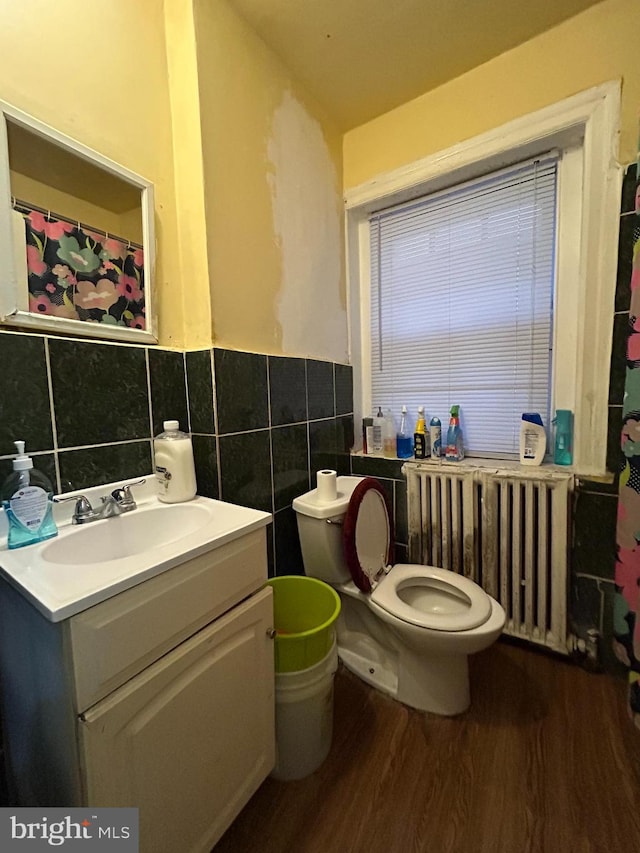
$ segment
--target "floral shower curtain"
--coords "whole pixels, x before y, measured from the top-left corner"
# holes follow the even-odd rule
[[[614,618],[614,649],[618,658],[628,666],[629,688],[629,712],[636,726],[640,729],[640,179],[640,152],[636,170],[635,217],[633,233],[633,254],[627,354],[627,369],[623,407],[623,423],[621,443],[625,463],[619,482],[616,571],[615,575],[616,587]]]

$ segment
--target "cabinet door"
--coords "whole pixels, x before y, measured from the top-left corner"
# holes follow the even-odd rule
[[[192,853],[210,850],[275,764],[273,641],[268,637],[273,620],[271,588],[266,588],[207,627],[86,712],[79,718],[88,805],[139,807],[140,820],[140,853]]]

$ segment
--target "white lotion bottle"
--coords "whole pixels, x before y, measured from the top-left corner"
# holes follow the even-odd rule
[[[521,464],[537,466],[541,464],[544,458],[546,450],[546,434],[541,417],[538,413],[523,413],[522,418],[520,432],[520,460]]]
[[[189,435],[179,430],[178,420],[168,420],[163,422],[163,432],[154,439],[154,467],[158,488],[158,499],[163,502],[170,503],[184,502],[194,498],[197,491],[192,443]]]

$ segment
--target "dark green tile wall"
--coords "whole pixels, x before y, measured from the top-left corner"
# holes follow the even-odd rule
[[[5,369],[0,376],[0,476],[10,472],[14,439],[24,439],[39,468],[49,475],[59,493],[149,474],[152,468],[152,440],[167,419],[178,419],[182,428],[192,433],[199,494],[274,512],[274,522],[268,527],[270,573],[302,572],[292,499],[315,485],[315,471],[328,466],[349,474],[353,433],[352,370],[349,366],[328,362],[215,349],[184,352],[148,347],[69,340],[46,336],[0,331],[0,358]]]

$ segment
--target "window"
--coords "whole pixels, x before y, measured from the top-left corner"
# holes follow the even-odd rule
[[[433,389],[429,400],[427,382],[417,398],[395,400],[397,373],[390,392],[373,390],[379,357],[370,320],[377,310],[371,291],[372,270],[377,262],[371,239],[371,216],[388,211],[411,211],[423,199],[438,199],[454,193],[453,187],[482,186],[482,176],[510,174],[518,165],[536,161],[547,170],[548,151],[558,152],[556,176],[544,178],[556,184],[555,227],[537,222],[539,237],[556,236],[552,246],[554,271],[552,313],[546,322],[541,319],[537,297],[533,311],[536,327],[535,342],[545,339],[544,322],[548,323],[549,362],[540,361],[524,382],[534,385],[532,401],[545,372],[548,377],[548,402],[514,403],[518,418],[522,410],[567,409],[574,411],[574,470],[581,475],[602,475],[606,469],[609,375],[617,254],[617,237],[622,169],[616,161],[620,107],[620,82],[616,81],[598,86],[421,160],[407,165],[347,191],[345,196],[351,357],[354,368],[354,417],[369,416],[376,405],[424,405],[430,414],[444,415],[449,402],[462,405],[466,436],[474,445],[475,413],[492,398],[491,388],[468,404],[462,399],[449,398],[449,382],[454,395],[462,392],[447,378],[447,389]],[[412,340],[395,366],[403,378],[411,373],[418,361]],[[485,446],[476,452],[487,456],[510,453]],[[431,356],[440,356],[447,346],[438,341]],[[449,324],[447,308],[447,334],[460,335],[460,331]],[[478,346],[469,348],[474,372]],[[481,428],[482,432],[496,434],[495,425]],[[373,394],[386,394],[387,399],[375,400]],[[436,403],[436,391],[443,394],[442,403]],[[426,380],[429,366],[420,365]],[[383,347],[382,358],[392,357]],[[383,292],[382,317],[384,323],[385,309]],[[540,279],[536,269],[536,292]],[[471,307],[477,311],[479,300]]]
[[[451,405],[460,404],[466,451],[471,455],[517,457],[522,411],[538,411],[548,425],[551,408],[551,366],[556,213],[557,157],[551,155],[524,163],[402,205],[372,213],[369,218],[370,232],[371,397],[374,405],[388,406],[396,413],[404,403],[414,415],[420,403],[429,417],[437,414],[445,424]]]

